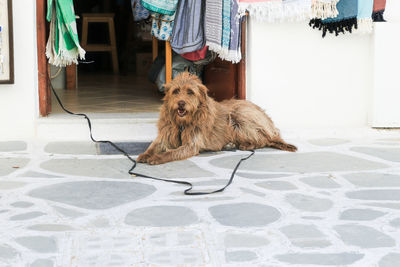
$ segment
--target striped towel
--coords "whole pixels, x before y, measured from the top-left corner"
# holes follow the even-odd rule
[[[222,17],[223,5],[221,0],[206,0],[205,17],[205,23],[204,21],[205,28],[205,32],[206,44],[212,52],[213,51],[219,54],[222,50],[222,23],[223,19]]]

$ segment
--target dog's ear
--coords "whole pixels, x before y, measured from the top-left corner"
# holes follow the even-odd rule
[[[201,102],[205,102],[207,100],[208,94],[207,96],[208,90],[208,88],[204,85],[200,83],[197,85],[198,87],[201,98]]]

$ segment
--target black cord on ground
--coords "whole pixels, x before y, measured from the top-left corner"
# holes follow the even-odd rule
[[[55,90],[51,83],[50,77],[49,79],[49,83],[53,93],[57,101],[62,109],[67,113],[71,115],[79,116],[85,118],[88,124],[90,136],[91,140],[96,143],[103,143],[108,144],[115,148],[115,149],[119,151],[130,160],[133,164],[131,168],[128,172],[130,175],[161,181],[172,183],[180,184],[189,186],[189,188],[183,191],[185,195],[203,195],[212,194],[224,191],[232,182],[237,171],[241,163],[249,158],[254,155],[255,151],[251,149],[251,154],[245,157],[240,159],[240,160],[235,167],[233,171],[227,184],[223,187],[217,190],[208,192],[191,192],[193,186],[190,182],[159,178],[137,173],[133,171],[137,167],[137,162],[125,151],[112,142],[107,140],[97,140],[93,137],[92,130],[92,124],[89,118],[86,114],[82,113],[75,113],[70,111],[65,108]]]

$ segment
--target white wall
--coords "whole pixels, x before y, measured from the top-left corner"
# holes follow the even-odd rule
[[[38,116],[37,64],[36,55],[36,28],[35,1],[13,1],[14,59],[15,84],[9,85],[0,85],[0,140],[21,139],[28,139],[34,136],[35,124],[35,120]]]
[[[367,124],[370,107],[370,99],[373,83],[373,56],[372,36],[349,34],[337,37],[333,36],[328,36],[323,39],[320,31],[313,29],[306,22],[298,23],[275,24],[261,23],[250,20],[248,40],[248,52],[247,91],[248,99],[263,107],[279,127],[308,127],[312,128],[327,127],[359,127]]]
[[[395,55],[383,41],[378,43],[383,45],[377,48],[374,42],[374,35],[362,35],[350,34],[321,38],[321,32],[309,27],[306,22],[279,24],[259,23],[250,19],[248,31],[247,98],[264,108],[278,126],[291,128],[352,127],[372,126],[373,114],[383,111],[377,109],[373,97],[377,98],[376,92],[384,92],[374,87],[374,80],[378,71],[374,71],[375,51],[383,51],[385,56]],[[380,23],[376,30],[390,32],[392,35],[386,34],[387,42],[392,41],[400,36],[400,1],[388,0],[385,15],[388,23]],[[385,75],[386,84],[399,84],[398,75],[392,75],[390,80]],[[389,99],[400,99],[399,93],[395,95],[384,95]],[[389,62],[381,61],[382,66],[391,66]],[[398,23],[394,28],[392,23]],[[390,92],[400,92],[394,89]],[[392,45],[390,49],[396,49]],[[393,108],[387,110],[392,112]]]

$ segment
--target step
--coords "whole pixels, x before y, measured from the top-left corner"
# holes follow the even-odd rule
[[[151,141],[157,136],[157,127],[158,113],[87,113],[92,123],[93,137],[98,140],[125,141]],[[41,140],[56,141],[70,140],[73,141],[81,141],[90,140],[88,124],[84,118],[67,114],[52,114],[46,117],[39,118],[37,122],[36,137]]]

